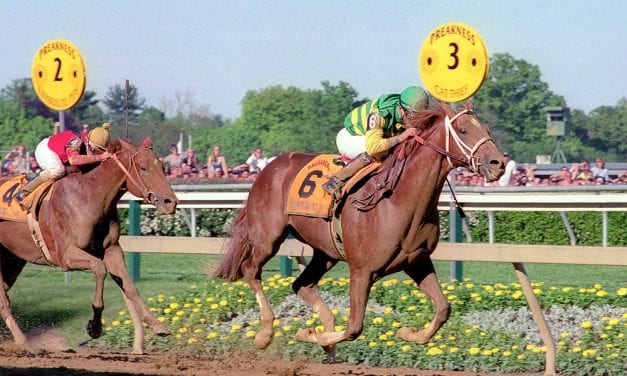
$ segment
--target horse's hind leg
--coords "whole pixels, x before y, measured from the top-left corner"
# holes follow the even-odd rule
[[[260,349],[265,349],[271,344],[274,334],[273,324],[275,317],[266,294],[263,290],[261,283],[262,266],[278,251],[280,244],[267,243],[263,245],[255,245],[249,258],[244,261],[241,268],[244,276],[255,296],[259,306],[261,327],[255,338],[255,344]]]
[[[106,249],[104,258],[104,262],[107,270],[121,290],[133,322],[134,328],[133,354],[143,354],[143,349],[144,331],[143,322],[147,323],[157,335],[164,336],[170,334],[169,330],[163,323],[158,320],[141,298],[135,285],[128,273],[123,257],[123,250],[119,245],[115,244]]]
[[[424,344],[428,342],[448,319],[450,315],[450,304],[443,293],[436,275],[434,266],[430,258],[427,257],[409,266],[405,271],[419,286],[424,293],[432,300],[435,306],[436,313],[432,321],[429,326],[421,330],[411,327],[403,327],[398,332],[398,336],[404,340]]]
[[[10,302],[7,293],[15,281],[15,279],[25,265],[25,261],[19,259],[7,251],[4,247],[0,245],[0,315],[6,324],[14,339],[15,344],[20,348],[29,351],[33,351],[27,340],[27,339],[17,322],[11,311]]]
[[[313,256],[310,262],[297,279],[293,283],[292,287],[295,293],[318,314],[324,328],[325,332],[335,332],[335,317],[328,307],[321,299],[317,286],[321,277],[337,263],[337,260],[332,259],[320,251],[314,250]],[[327,354],[329,363],[335,361],[335,345],[323,347]]]
[[[321,346],[331,346],[344,341],[350,341],[354,340],[360,335],[363,330],[363,325],[369,293],[373,282],[373,275],[370,271],[350,269],[350,314],[347,329],[343,331],[337,331],[318,333],[312,328],[308,328],[299,330],[296,335],[296,339],[303,342],[317,343]]]

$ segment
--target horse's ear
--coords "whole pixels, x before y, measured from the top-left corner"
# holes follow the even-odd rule
[[[147,148],[152,149],[152,147],[153,145],[151,140],[148,137],[143,140],[142,145]]]

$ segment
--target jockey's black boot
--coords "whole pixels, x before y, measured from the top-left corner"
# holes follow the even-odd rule
[[[329,177],[329,181],[322,186],[325,191],[334,196],[335,199],[339,201],[341,198],[341,189],[347,180],[348,180],[361,169],[372,163],[374,159],[364,152],[363,152],[352,160],[335,174]]]

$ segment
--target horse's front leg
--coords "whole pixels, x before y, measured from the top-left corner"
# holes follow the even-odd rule
[[[70,270],[91,270],[94,275],[96,284],[92,305],[93,314],[92,319],[88,321],[86,329],[91,338],[99,338],[102,334],[102,314],[104,307],[104,281],[106,277],[106,269],[103,261],[75,246],[70,246],[63,255],[62,266]]]
[[[433,301],[436,309],[436,313],[430,325],[423,329],[419,330],[412,327],[404,327],[399,330],[397,334],[401,339],[412,342],[416,342],[420,344],[424,344],[428,342],[448,319],[450,315],[450,304],[443,293],[440,285],[431,259],[427,258],[419,260],[404,270],[419,286],[424,293]]]
[[[104,263],[108,272],[121,290],[134,326],[134,334],[133,353],[138,354],[142,354],[144,350],[143,342],[144,338],[144,333],[143,322],[149,325],[157,335],[164,336],[171,334],[168,329],[162,322],[160,322],[141,298],[135,285],[128,272],[124,261],[122,248],[117,243],[112,245],[105,250]]]
[[[296,335],[296,339],[303,342],[315,343],[321,346],[331,346],[344,341],[351,341],[356,339],[361,333],[363,329],[363,325],[369,293],[373,282],[372,277],[372,273],[368,271],[351,269],[350,274],[350,314],[347,329],[343,331],[337,331],[317,333],[314,328],[308,328],[299,330]]]

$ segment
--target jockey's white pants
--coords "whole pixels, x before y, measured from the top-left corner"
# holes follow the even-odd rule
[[[366,151],[366,145],[365,136],[352,135],[348,132],[346,128],[342,128],[338,133],[336,137],[336,143],[339,153],[348,158],[353,159],[358,155]]]
[[[58,179],[65,174],[65,168],[63,163],[58,155],[48,147],[48,142],[49,138],[44,138],[37,146],[35,150],[35,157],[42,170],[39,175],[45,180],[54,179]]]

